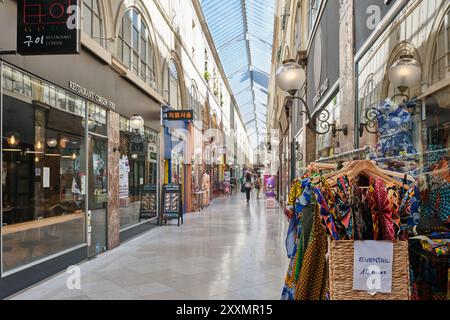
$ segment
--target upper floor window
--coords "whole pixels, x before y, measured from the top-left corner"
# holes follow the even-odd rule
[[[102,46],[104,46],[104,33],[102,17],[100,7],[99,0],[83,0],[83,30],[92,38]]]
[[[149,29],[147,27],[140,13],[135,9],[129,9],[122,18],[122,23],[119,34],[118,57],[137,75],[148,84],[155,88],[156,87],[155,72],[155,59],[153,46],[150,37]]]
[[[436,83],[448,77],[450,72],[450,10],[447,12],[437,35],[436,41],[434,49],[432,67],[432,84]]]
[[[182,109],[181,95],[181,91],[178,72],[177,65],[173,59],[170,59],[168,64],[167,73],[167,95],[166,97],[168,101],[170,106],[176,109]]]
[[[194,120],[200,122],[200,126],[201,125],[202,117],[202,110],[197,89],[195,85],[193,85],[191,89],[191,108],[194,112]]]
[[[296,15],[295,20],[295,45],[297,50],[299,50],[301,46],[302,31],[302,27],[301,22],[302,24],[301,17],[301,4],[302,3],[298,2]]]

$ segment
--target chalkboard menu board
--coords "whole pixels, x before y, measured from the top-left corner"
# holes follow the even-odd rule
[[[181,185],[168,184],[163,186],[163,190],[162,197],[163,195],[162,204],[162,218],[166,220],[177,219],[180,224],[181,214],[181,210],[180,206],[181,200]]]
[[[155,218],[157,215],[157,186],[155,185],[144,185],[142,190],[141,197],[140,216],[140,220],[143,219],[148,219]]]
[[[80,46],[80,35],[79,31],[80,15],[79,0],[18,0],[17,13],[17,52],[22,55],[79,54]]]

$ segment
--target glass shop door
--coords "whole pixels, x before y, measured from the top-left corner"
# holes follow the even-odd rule
[[[89,140],[89,203],[90,219],[88,219],[88,233],[90,234],[89,251],[88,250],[89,257],[93,257],[107,250],[107,219],[108,197],[108,181],[107,177],[108,173],[107,166],[108,161],[107,157],[108,155],[107,151],[108,145],[107,140],[105,139],[90,135]]]

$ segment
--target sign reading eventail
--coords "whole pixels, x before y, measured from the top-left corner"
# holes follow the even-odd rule
[[[392,293],[392,280],[393,258],[393,242],[375,241],[355,241],[354,248],[354,262],[353,285],[353,290],[366,291],[370,294],[373,295],[379,292],[382,293]]]
[[[80,17],[80,12],[78,4],[79,0],[18,0],[17,13],[17,52],[22,55],[41,55],[64,54],[77,54],[80,50],[80,35],[79,31]]]

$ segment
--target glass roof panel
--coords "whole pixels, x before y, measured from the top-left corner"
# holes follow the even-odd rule
[[[253,147],[257,146],[265,138],[259,134],[264,133],[266,128],[265,119],[267,106],[269,77],[271,61],[273,34],[273,28],[276,0],[201,0],[202,9],[219,55],[226,75],[239,107]]]

